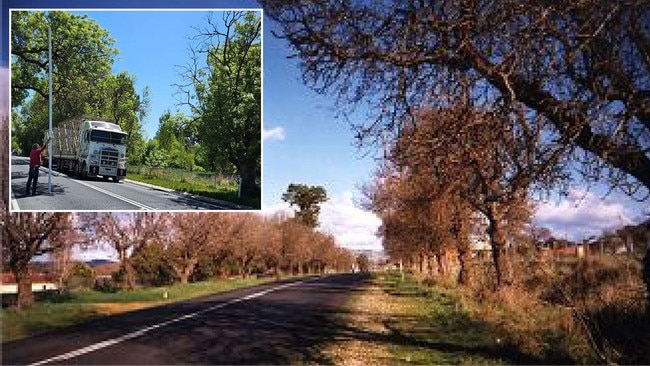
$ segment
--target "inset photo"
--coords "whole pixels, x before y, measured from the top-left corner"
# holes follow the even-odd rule
[[[10,130],[10,211],[137,211],[141,210],[186,211],[260,210],[262,185],[262,11],[258,9],[226,10],[24,10],[10,9],[10,83],[11,107]]]

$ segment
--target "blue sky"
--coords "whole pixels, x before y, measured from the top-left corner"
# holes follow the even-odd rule
[[[373,151],[358,151],[353,145],[353,134],[345,121],[336,118],[336,107],[331,96],[321,96],[302,84],[298,60],[286,58],[291,52],[285,41],[271,36],[271,30],[278,28],[268,19],[264,19],[263,45],[264,49],[263,172],[263,207],[268,211],[287,208],[280,198],[290,182],[325,186],[331,201],[324,204],[321,215],[321,229],[333,233],[343,245],[353,248],[380,248],[380,242],[374,235],[380,222],[374,215],[359,208],[356,203],[360,196],[358,187],[370,179],[377,163],[372,159]],[[168,109],[173,112],[177,109],[174,84],[182,81],[174,66],[188,63],[188,36],[195,34],[191,27],[204,25],[207,11],[84,11],[111,33],[121,54],[114,66],[114,73],[125,70],[137,76],[136,88],[140,93],[147,84],[151,90],[151,111],[144,125],[149,137],[153,137],[158,125],[158,118]],[[574,188],[568,198],[540,204],[535,220],[541,225],[552,227],[558,235],[576,239],[600,233],[605,228],[638,221],[644,210],[648,211],[648,203],[636,203],[621,194],[614,194],[602,199],[602,189]],[[254,1],[214,1],[185,1],[182,6],[209,9],[221,7],[236,8],[260,8]],[[174,1],[132,1],[118,0],[110,2],[110,7],[147,8],[152,7],[178,7]],[[2,56],[0,66],[7,67],[7,2],[3,2],[2,29]],[[48,8],[87,8],[86,2],[56,0],[48,2]],[[30,0],[9,0],[8,5],[12,8],[43,7],[42,1]],[[2,72],[2,90],[8,89],[6,68]],[[96,7],[109,1],[95,1]],[[6,111],[8,103],[3,101],[2,110]]]

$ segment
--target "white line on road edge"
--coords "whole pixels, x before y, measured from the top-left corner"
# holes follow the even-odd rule
[[[201,314],[225,307],[237,303],[256,298],[278,290],[300,284],[310,280],[308,279],[282,285],[239,298],[231,300],[227,302],[212,306],[208,308],[157,324],[111,339],[94,344],[56,356],[28,365],[31,366],[37,366],[57,361],[64,361],[72,358],[117,344],[142,335],[158,328],[187,319],[193,318]]]
[[[78,183],[95,190],[113,197],[131,204],[141,208],[141,209],[148,210],[155,210],[155,208],[151,207],[130,199],[114,193],[95,186],[79,181],[75,181]]]
[[[16,211],[20,210],[17,199],[15,197],[13,191],[12,194],[11,205],[12,211]]]

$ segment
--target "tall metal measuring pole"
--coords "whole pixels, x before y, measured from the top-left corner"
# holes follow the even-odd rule
[[[48,194],[52,193],[51,181],[52,177],[52,161],[53,153],[52,146],[53,148],[52,134],[53,136],[52,127],[52,50],[51,31],[51,27],[48,27],[48,40],[49,46],[48,50],[49,56],[48,60],[49,72],[49,133],[50,139],[48,149],[49,154],[48,165]]]

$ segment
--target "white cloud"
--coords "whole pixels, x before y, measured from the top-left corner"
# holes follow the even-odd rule
[[[269,129],[264,128],[262,134],[263,140],[284,140],[285,138],[285,131],[283,127],[278,126],[273,128]]]
[[[349,249],[369,249],[378,251],[382,249],[381,240],[375,235],[378,229],[381,224],[381,220],[373,213],[359,207],[355,202],[351,192],[347,192],[339,196],[333,197],[328,201],[322,204],[320,219],[320,230],[324,232],[331,233],[341,245]]]
[[[534,223],[538,226],[550,228],[556,236],[573,240],[580,240],[592,236],[598,236],[606,230],[634,223],[637,219],[638,213],[621,199],[610,197],[603,198],[591,192],[575,189],[570,191],[568,197],[559,202],[548,202],[539,204],[534,217]]]

